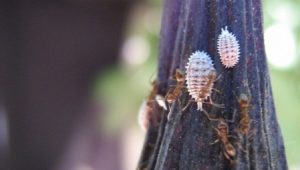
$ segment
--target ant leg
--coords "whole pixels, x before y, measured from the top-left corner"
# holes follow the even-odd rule
[[[228,138],[237,139],[237,137],[232,135],[227,135]]]
[[[211,89],[217,92],[217,93],[221,94],[223,93],[219,90],[214,88]]]
[[[182,107],[180,99],[178,98],[176,101],[178,102],[178,106],[181,108],[181,111],[185,111],[186,108],[183,108],[182,110]]]
[[[219,80],[222,76],[221,73],[216,79],[215,81]]]
[[[208,103],[218,108],[225,108],[224,104],[220,104],[214,103],[210,97],[209,98],[209,102],[202,102],[204,103]]]
[[[212,106],[219,108],[225,108],[225,105],[224,104],[210,103]]]
[[[248,136],[247,137],[248,140],[252,140],[252,139],[256,133],[256,130],[251,130],[253,131],[250,131]]]
[[[204,114],[205,114],[208,119],[208,120],[213,121],[218,121],[218,119],[216,118],[211,118],[206,110],[202,109],[204,110],[202,110]]]
[[[238,137],[239,138],[243,138],[243,135],[241,131],[239,130],[241,129],[234,129],[234,132],[237,133]],[[232,137],[235,138],[236,140],[236,137]]]
[[[224,155],[231,163],[232,161],[229,155],[224,151],[223,152]]]
[[[225,108],[224,105],[225,104],[218,104],[213,102],[211,98],[208,99],[210,99],[210,103],[216,107],[221,108]]]
[[[230,120],[225,120],[230,123],[234,123],[234,118],[235,120],[237,110],[235,108],[232,115],[232,119]]]
[[[219,142],[219,139],[217,139],[213,142],[209,144],[212,145],[213,145]]]
[[[180,106],[181,106],[181,102],[179,98],[178,97],[177,101],[179,105]]]
[[[242,152],[247,153],[249,152],[241,145],[242,144],[238,142],[236,143],[235,143]]]
[[[189,100],[185,107],[181,110],[184,111],[187,109],[191,102],[191,100]]]
[[[232,91],[234,96],[235,96],[236,100],[239,101],[239,97],[236,95],[235,91]]]

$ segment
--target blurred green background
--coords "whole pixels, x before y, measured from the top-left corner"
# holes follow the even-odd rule
[[[142,102],[148,94],[150,89],[150,83],[155,77],[156,72],[159,37],[161,14],[161,2],[158,0],[149,0],[144,3],[136,5],[132,11],[128,21],[128,27],[120,55],[119,64],[112,68],[106,71],[105,75],[99,75],[100,78],[94,83],[95,100],[100,100],[106,107],[106,118],[100,123],[105,124],[105,129],[108,134],[122,132],[124,138],[124,166],[128,169],[134,169],[138,160],[145,134],[139,127],[137,121],[137,113]],[[265,43],[271,77],[273,91],[277,113],[285,143],[289,167],[291,170],[300,169],[300,133],[298,132],[300,128],[300,116],[299,112],[300,108],[300,64],[299,60],[300,52],[300,22],[299,18],[300,14],[300,0],[264,0],[264,17]]]

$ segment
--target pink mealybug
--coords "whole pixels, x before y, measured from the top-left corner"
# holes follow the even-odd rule
[[[138,123],[142,130],[145,131],[149,128],[151,123],[153,123],[155,116],[153,116],[154,107],[155,103],[155,101],[158,105],[159,106],[165,110],[167,110],[167,106],[164,98],[162,95],[156,94],[154,102],[151,98],[151,100],[144,100],[140,107],[138,114]]]
[[[206,99],[208,99],[211,95],[213,87],[213,85],[217,78],[217,74],[212,62],[212,60],[206,52],[200,51],[195,51],[190,57],[188,62],[186,66],[186,79],[187,89],[189,93],[192,97],[197,103],[197,110],[203,110],[202,105]]]
[[[226,27],[223,29],[222,27],[221,32],[221,33],[218,38],[217,46],[218,52],[220,56],[221,63],[226,67],[224,68],[231,68],[235,66],[238,62],[240,53],[239,44],[235,35],[234,34],[229,32],[226,25]]]

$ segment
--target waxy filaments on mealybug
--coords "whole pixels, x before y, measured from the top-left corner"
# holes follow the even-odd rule
[[[237,39],[235,35],[234,34],[229,32],[226,25],[226,27],[225,28],[221,30],[221,33],[218,38],[217,46],[218,54],[219,52],[221,62],[225,68],[231,68],[235,66],[238,63],[240,55],[240,47]]]

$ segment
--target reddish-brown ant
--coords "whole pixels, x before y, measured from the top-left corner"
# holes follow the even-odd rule
[[[228,125],[225,120],[226,119],[220,118],[219,117],[217,128],[214,129],[216,130],[218,137],[219,138],[212,143],[212,144],[219,143],[217,142],[222,142],[222,148],[224,156],[232,163],[234,158],[236,155],[236,150],[232,144],[230,143],[229,138],[234,136],[229,135],[229,129]],[[209,119],[212,120],[217,120],[215,119]]]
[[[166,95],[166,100],[169,104],[173,102],[179,97],[181,93],[183,88],[184,88],[185,77],[183,72],[179,69],[176,69],[175,77],[176,81],[176,83],[175,88],[169,90]]]
[[[239,101],[239,105],[241,113],[241,117],[239,125],[239,131],[244,135],[248,135],[250,128],[251,121],[249,116],[250,100],[246,94],[242,93],[239,98],[238,101]]]

